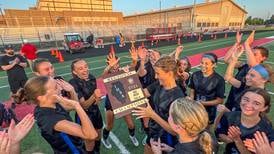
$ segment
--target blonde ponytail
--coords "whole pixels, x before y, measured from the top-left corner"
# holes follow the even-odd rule
[[[208,132],[204,131],[200,134],[199,143],[200,145],[203,150],[204,153],[207,154],[212,154],[213,152],[213,141],[210,134]]]

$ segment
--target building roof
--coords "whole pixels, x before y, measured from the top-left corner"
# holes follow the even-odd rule
[[[183,6],[171,8],[161,10],[161,11],[159,10],[146,12],[138,14],[134,14],[126,16],[123,17],[131,17],[144,15],[151,14],[156,14],[162,12],[166,12],[180,10],[192,9],[195,6],[193,5],[189,5],[187,6]],[[247,13],[248,13],[248,12],[232,0],[220,0],[218,1],[206,2],[204,3],[196,4],[195,7],[204,6],[212,4],[214,4],[218,3],[222,1],[229,1],[234,5],[244,12]]]

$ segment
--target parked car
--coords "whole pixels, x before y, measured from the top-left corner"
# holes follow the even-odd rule
[[[85,50],[83,49],[87,47],[87,46],[85,42],[83,40],[79,33],[65,33],[64,36],[64,40],[63,47],[64,45],[64,50],[72,54],[72,53],[79,52],[84,52]]]

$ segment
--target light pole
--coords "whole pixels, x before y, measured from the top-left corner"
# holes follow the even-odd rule
[[[54,26],[51,14],[49,7],[49,3],[47,3],[48,10],[51,22],[52,26]]]
[[[196,4],[196,0],[193,0],[193,5],[192,18],[192,22],[191,20],[192,26],[191,27],[192,31],[195,30],[195,14]]]
[[[4,20],[6,27],[9,27],[7,25],[7,21],[4,15],[3,16],[2,8],[0,7],[0,11],[1,15]],[[2,4],[0,4],[1,7]]]
[[[160,19],[159,22],[161,28],[162,26],[162,21],[161,17],[162,19],[161,14],[161,6],[162,0],[159,0],[159,5],[160,15]]]

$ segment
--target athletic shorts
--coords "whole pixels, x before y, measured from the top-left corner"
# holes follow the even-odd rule
[[[13,94],[15,94],[19,89],[24,87],[24,86],[27,81],[27,79],[20,79],[16,80],[9,80],[10,89]]]
[[[102,129],[103,127],[103,121],[100,110],[99,109],[97,105],[95,105],[91,106],[87,111],[86,109],[86,112],[93,125],[95,129]],[[75,116],[76,119],[76,123],[81,124],[80,121],[80,120],[77,114]]]

